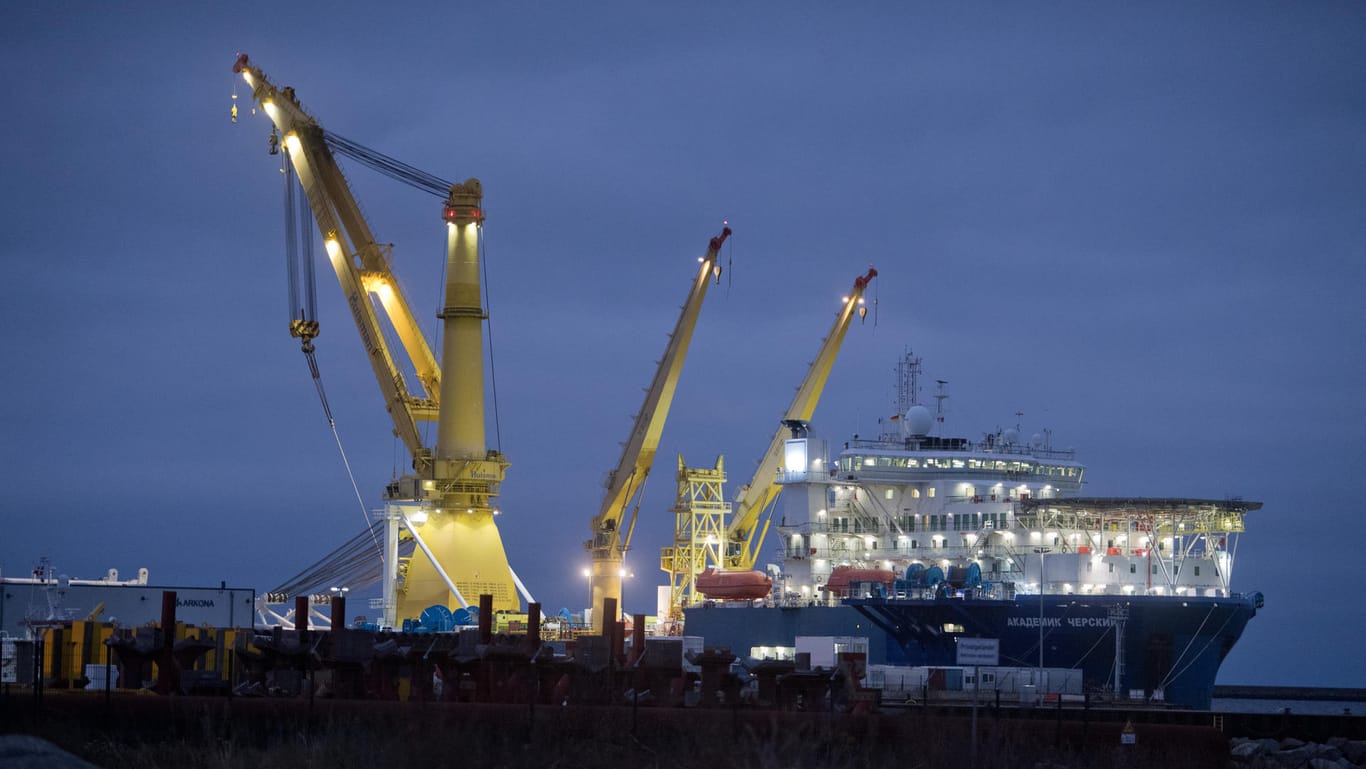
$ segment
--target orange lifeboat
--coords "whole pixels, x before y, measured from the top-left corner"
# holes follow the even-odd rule
[[[763,598],[769,595],[772,587],[772,579],[762,571],[719,571],[710,568],[696,577],[695,586],[697,591],[710,599],[721,600],[751,600]]]
[[[852,583],[880,582],[890,589],[896,576],[893,571],[885,569],[877,569],[857,568],[849,566],[838,566],[833,569],[824,587],[826,591],[842,594],[846,593]]]

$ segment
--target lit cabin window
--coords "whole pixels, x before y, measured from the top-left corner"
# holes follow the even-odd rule
[[[894,489],[887,489],[884,496],[886,500],[890,500],[894,499]]]
[[[935,497],[935,491],[936,491],[935,487],[930,487],[927,491],[927,497]]]
[[[921,497],[919,489],[911,489],[911,498],[917,498]]]

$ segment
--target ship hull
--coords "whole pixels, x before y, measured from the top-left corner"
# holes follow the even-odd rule
[[[1080,669],[1087,689],[1152,698],[1159,690],[1167,704],[1204,710],[1210,706],[1217,670],[1257,610],[1253,597],[1209,598],[1153,596],[1114,596],[1046,595],[1004,600],[942,598],[937,600],[866,598],[847,601],[845,606],[694,608],[686,613],[687,634],[703,636],[707,645],[728,645],[741,656],[760,646],[792,646],[797,635],[860,636],[869,638],[869,662],[905,666],[955,665],[957,637],[999,638],[1000,666]],[[1122,638],[1123,674],[1118,688],[1114,681],[1117,635]],[[1126,614],[1121,625],[1115,615]]]

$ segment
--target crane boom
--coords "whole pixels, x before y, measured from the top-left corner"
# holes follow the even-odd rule
[[[781,489],[776,476],[783,460],[784,443],[796,427],[804,428],[813,415],[853,315],[862,303],[865,288],[878,273],[871,267],[866,274],[857,278],[849,295],[808,370],[771,441],[751,481],[740,489],[733,501],[734,514],[727,528],[727,543],[723,566],[728,570],[743,571],[753,569],[771,520],[761,517],[769,510]]]
[[[591,522],[592,539],[585,542],[585,548],[591,555],[593,566],[590,578],[594,606],[601,606],[603,598],[616,598],[617,606],[621,607],[621,571],[625,553],[629,548],[639,506],[639,499],[652,466],[703,301],[714,274],[719,276],[717,261],[720,248],[732,231],[726,226],[719,235],[711,239],[706,254],[698,259],[701,264],[641,407],[635,416],[633,425],[617,466],[609,473],[601,508]],[[594,628],[601,629],[602,618],[594,617]]]
[[[377,243],[316,120],[301,107],[292,88],[278,88],[242,55],[233,67],[253,88],[253,94],[284,139],[284,147],[302,185],[328,252],[329,260],[340,283],[397,433],[413,456],[415,468],[430,463],[430,452],[423,443],[418,422],[435,420],[439,412],[440,368],[388,263],[388,247]],[[410,395],[402,373],[387,341],[370,295],[377,298],[411,362],[423,393]]]

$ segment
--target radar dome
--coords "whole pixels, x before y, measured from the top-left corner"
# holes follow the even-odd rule
[[[1044,440],[1042,434],[1038,433],[1034,433],[1031,437],[1031,446],[1034,448],[1042,448],[1044,444]]]
[[[1019,431],[1013,428],[1006,429],[1002,436],[1003,442],[1008,445],[1013,445],[1018,443],[1020,438]]]
[[[928,434],[933,425],[933,419],[928,409],[922,405],[914,405],[905,413],[905,428],[910,435],[917,436],[924,436]]]

